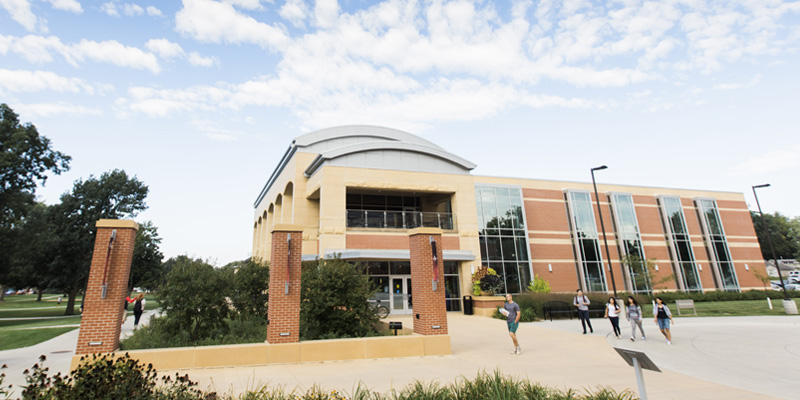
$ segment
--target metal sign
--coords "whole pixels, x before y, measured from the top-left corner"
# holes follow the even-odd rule
[[[643,352],[629,349],[614,347],[618,354],[630,365],[634,367],[636,377],[641,400],[647,400],[647,396],[642,371],[642,369],[646,369],[657,372],[662,372],[647,355]]]

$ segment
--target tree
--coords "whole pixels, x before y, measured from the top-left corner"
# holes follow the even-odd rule
[[[363,337],[374,333],[378,317],[369,305],[368,299],[378,290],[371,282],[368,276],[358,267],[338,258],[303,263],[301,283],[300,337],[307,340],[314,339]]]
[[[80,180],[76,181],[71,191],[62,195],[60,203],[53,206],[53,221],[56,237],[47,275],[54,281],[53,286],[65,290],[68,295],[66,315],[73,315],[75,299],[79,291],[85,288],[88,277],[96,233],[95,223],[100,219],[110,219],[133,218],[141,211],[147,208],[145,201],[149,188],[135,177],[129,177],[124,171],[114,170],[102,174],[99,179],[91,176],[85,181]]]
[[[227,326],[226,319],[230,311],[226,300],[231,288],[230,274],[214,267],[200,259],[192,259],[186,256],[180,256],[169,260],[172,266],[159,290],[160,305],[166,314],[165,324],[168,330],[177,334],[181,332],[188,332],[192,343],[218,330],[224,330]]]
[[[534,274],[534,279],[530,282],[528,286],[528,290],[533,293],[551,293],[551,287],[548,281],[543,278],[539,275]]]
[[[672,273],[666,275],[658,273],[655,268],[657,259],[643,259],[636,255],[628,254],[621,259],[623,265],[632,272],[632,277],[634,281],[635,287],[644,289],[652,293],[653,289],[663,289],[662,285],[675,279],[675,275]]]
[[[50,140],[46,137],[40,136],[35,126],[29,123],[21,124],[17,114],[4,102],[0,107],[0,300],[2,300],[4,285],[8,277],[15,236],[14,228],[34,203],[36,184],[45,184],[48,173],[58,174],[69,169],[70,156],[52,149]]]
[[[227,269],[236,270],[233,274],[233,281],[234,291],[231,295],[231,302],[241,316],[246,317],[266,318],[268,309],[269,268],[268,263],[262,263],[251,258],[242,261],[234,262],[228,264],[222,269]]]
[[[140,287],[146,290],[156,290],[165,277],[162,260],[163,256],[159,249],[161,239],[158,234],[157,228],[153,225],[151,221],[145,221],[139,225],[135,240],[131,269],[131,274],[128,286],[130,291],[135,287]]]
[[[764,213],[764,219],[769,230],[776,255],[780,259],[796,259],[800,258],[800,217],[790,218],[777,212],[773,214]],[[763,258],[770,261],[773,257],[764,230],[764,226],[760,215],[756,212],[751,212],[751,217],[759,242]]]
[[[52,214],[51,207],[41,203],[35,203],[22,219],[15,230],[16,236],[13,241],[14,245],[11,254],[11,266],[8,276],[8,282],[17,287],[36,287],[39,294],[38,300],[40,301],[42,291],[50,286],[50,281],[47,273],[50,261],[50,256],[56,239],[54,230],[50,220]]]

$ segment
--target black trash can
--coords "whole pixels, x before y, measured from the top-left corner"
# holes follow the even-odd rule
[[[463,306],[464,314],[467,315],[473,315],[473,301],[472,296],[466,295],[467,296],[463,296]]]

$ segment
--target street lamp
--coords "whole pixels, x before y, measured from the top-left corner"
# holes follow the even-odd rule
[[[754,186],[752,188],[762,222],[765,235],[766,235],[767,239],[774,262],[776,267],[783,291],[785,300],[790,300],[785,287],[786,283],[783,279],[782,276],[774,248],[771,239],[771,235],[768,229],[765,218],[764,218],[756,192],[756,188],[763,188],[772,186],[768,183]]]
[[[609,248],[606,235],[600,202],[597,188],[595,180],[594,172],[600,170],[604,170],[608,168],[605,164],[591,169],[592,180],[596,198],[597,204],[598,213],[600,218],[602,232],[609,266],[609,270],[611,278],[612,286],[615,298],[617,297],[617,293]]]

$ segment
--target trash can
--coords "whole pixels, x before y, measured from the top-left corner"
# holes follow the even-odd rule
[[[463,306],[464,314],[467,315],[473,315],[473,301],[472,296],[466,295],[467,296],[463,296]]]

